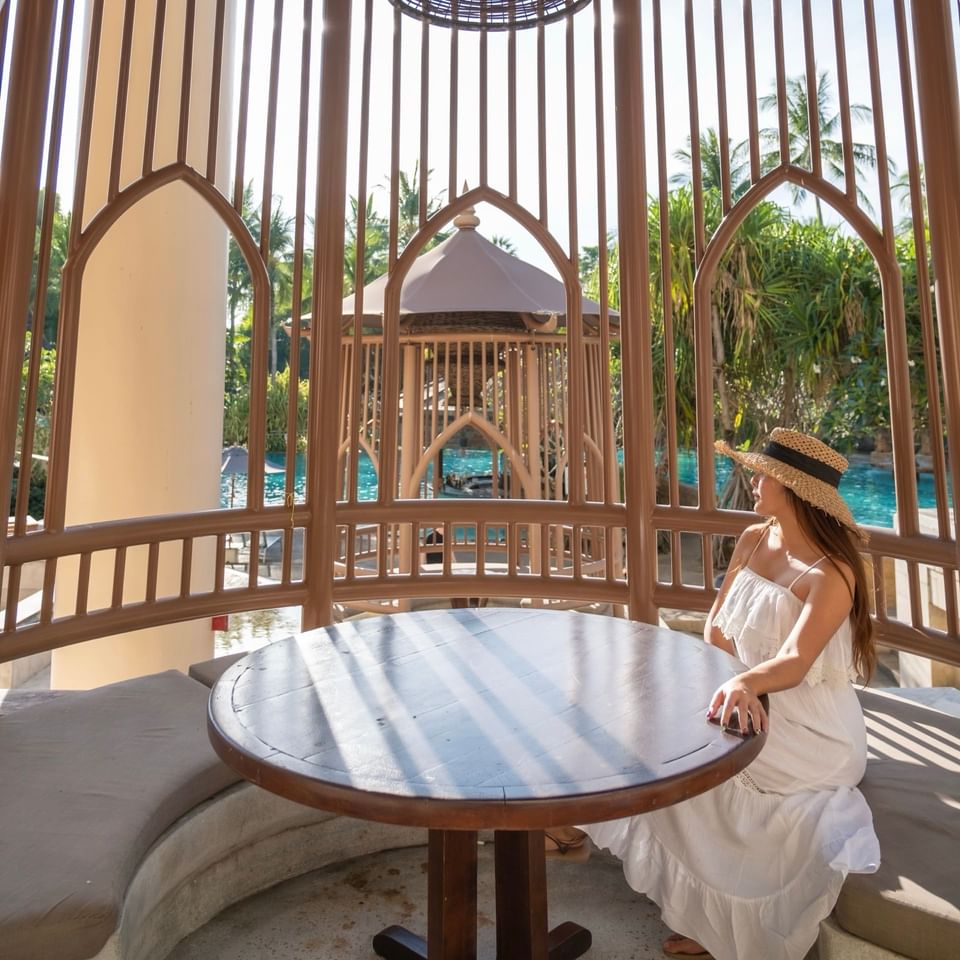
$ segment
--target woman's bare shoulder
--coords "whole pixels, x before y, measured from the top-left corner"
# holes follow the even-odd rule
[[[813,575],[811,579],[812,584],[819,582],[821,587],[831,591],[842,591],[851,596],[855,583],[855,573],[849,564],[841,558],[833,555],[826,555],[822,562],[817,565],[816,569],[809,572]]]
[[[750,525],[744,529],[737,542],[737,550],[751,550],[759,541],[764,536],[770,525],[768,521],[766,522],[760,522]]]

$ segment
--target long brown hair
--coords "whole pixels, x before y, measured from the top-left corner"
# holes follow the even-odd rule
[[[866,572],[855,534],[831,515],[802,499],[790,489],[786,488],[788,497],[802,530],[813,544],[823,551],[828,559],[848,583],[847,578],[837,562],[837,557],[848,565],[854,576],[850,617],[853,637],[852,648],[853,664],[865,684],[872,676],[876,662],[876,652],[873,637],[873,623],[870,616]]]

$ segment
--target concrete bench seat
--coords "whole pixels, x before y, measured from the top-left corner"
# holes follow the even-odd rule
[[[86,691],[66,693],[0,716],[0,825],[0,956],[7,960],[163,960],[177,942],[231,904],[286,879],[347,858],[425,842],[425,831],[371,824],[293,804],[243,781],[216,757],[205,733],[209,688],[175,670]]]
[[[956,960],[960,955],[960,719],[881,691],[867,690],[859,692],[868,729],[868,765],[861,789],[871,808],[881,850],[881,866],[877,874],[848,876],[832,917],[821,926],[819,960]]]

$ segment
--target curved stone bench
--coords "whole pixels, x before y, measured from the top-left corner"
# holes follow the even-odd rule
[[[872,810],[881,850],[881,865],[877,874],[848,876],[832,917],[822,924],[818,947],[821,960],[956,960],[960,955],[960,719],[882,691],[860,691],[868,731],[868,763],[861,789]]]
[[[178,941],[231,904],[284,880],[351,857],[425,843],[425,831],[358,821],[293,804],[238,779],[215,755],[205,735],[208,687],[173,670],[88,691],[62,694],[0,718],[0,954],[6,960],[163,960]],[[862,789],[873,811],[884,861],[878,874],[848,877],[833,916],[821,926],[819,960],[956,960],[960,949],[960,719],[878,691],[861,692],[868,728],[869,758]],[[191,669],[211,684],[235,657],[230,657]]]
[[[0,952],[5,960],[162,960],[178,941],[232,903],[283,880],[347,858],[425,842],[425,831],[367,823],[292,804],[240,780],[215,755],[206,737],[207,687],[175,670],[86,691],[66,694],[0,717],[0,825]]]

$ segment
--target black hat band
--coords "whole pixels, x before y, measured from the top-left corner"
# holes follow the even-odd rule
[[[796,450],[773,441],[769,441],[762,450],[762,454],[794,467],[811,476],[828,484],[833,487],[838,487],[841,478],[842,472],[815,458],[806,455]]]

